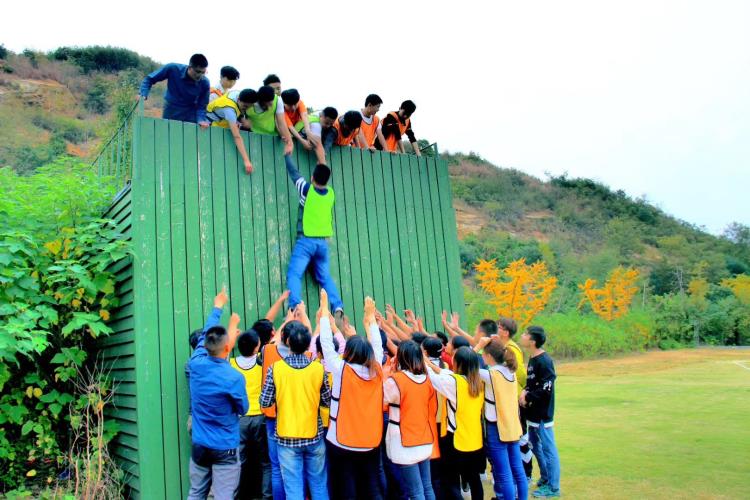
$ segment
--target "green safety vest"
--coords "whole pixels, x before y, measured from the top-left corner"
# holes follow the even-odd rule
[[[304,122],[301,120],[294,125],[295,130],[298,132],[302,131],[304,127]],[[312,123],[319,123],[320,119],[318,115],[312,115],[310,116],[309,117],[309,122]]]
[[[322,237],[324,238],[333,236],[333,208],[335,200],[335,196],[332,188],[328,185],[326,194],[322,195],[317,192],[312,184],[310,185],[303,210],[303,234],[307,237]]]
[[[278,104],[278,96],[275,95],[272,105],[266,110],[260,113],[256,111],[255,105],[251,106],[247,109],[246,114],[251,124],[252,132],[260,134],[271,135],[277,135],[275,116]]]

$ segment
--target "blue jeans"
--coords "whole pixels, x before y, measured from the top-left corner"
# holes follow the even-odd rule
[[[265,422],[266,427],[268,451],[271,464],[271,477],[272,491],[274,500],[286,500],[278,453],[278,443],[276,439],[276,418],[266,418]]]
[[[426,459],[416,464],[408,465],[397,465],[401,476],[401,487],[405,497],[411,500],[435,500],[435,496],[431,485],[430,464],[430,460]]]
[[[301,302],[302,284],[302,279],[308,266],[312,263],[315,279],[327,292],[333,312],[344,307],[336,285],[330,273],[328,244],[326,238],[310,238],[303,236],[298,236],[292,251],[287,274],[287,286],[290,291],[289,302],[289,307],[293,308]]]
[[[500,442],[497,423],[487,422],[487,432],[485,449],[492,467],[492,471],[494,479],[494,491],[497,497],[512,500],[516,498],[525,500],[528,496],[528,485],[520,452],[520,446],[519,441],[511,442]]]
[[[541,479],[549,484],[550,488],[554,491],[560,490],[560,467],[558,451],[555,443],[553,427],[544,427],[543,422],[534,427],[530,422],[528,428],[529,440],[533,453],[537,460],[539,466]]]
[[[310,499],[315,500],[328,500],[326,461],[326,448],[322,438],[315,443],[301,447],[288,447],[278,443],[278,454],[286,497],[292,500],[304,500],[306,489],[309,489]]]

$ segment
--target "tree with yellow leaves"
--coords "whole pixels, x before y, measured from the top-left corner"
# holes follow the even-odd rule
[[[596,288],[597,280],[588,278],[585,283],[578,285],[583,295],[578,307],[580,308],[588,302],[597,315],[608,321],[621,317],[628,312],[634,296],[639,288],[634,285],[640,273],[635,269],[619,266],[610,273],[607,281],[602,288]]]
[[[725,287],[730,289],[742,305],[750,306],[750,276],[745,274],[740,274],[732,278],[723,280],[721,284]]]
[[[553,291],[557,285],[557,279],[550,275],[544,262],[540,261],[530,265],[523,258],[512,262],[501,271],[497,266],[496,259],[488,261],[481,259],[474,266],[477,272],[477,279],[481,289],[491,295],[490,303],[494,306],[498,315],[515,319],[520,328],[527,326],[536,315],[544,310]]]

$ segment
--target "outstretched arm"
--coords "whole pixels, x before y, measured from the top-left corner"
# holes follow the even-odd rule
[[[236,121],[234,122],[229,122],[229,127],[236,147],[243,161],[246,173],[250,175],[253,171],[253,167],[246,150],[244,142],[240,134],[239,127]]]
[[[265,319],[274,322],[284,302],[289,296],[290,292],[289,290],[285,290],[268,310],[265,316]]]
[[[280,114],[276,113],[275,117],[277,129],[285,145],[284,152],[285,155],[290,155],[293,149],[292,138],[287,125],[284,112]]]

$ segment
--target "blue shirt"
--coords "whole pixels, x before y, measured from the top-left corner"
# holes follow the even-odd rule
[[[208,328],[217,325],[221,316],[221,309],[215,307],[206,323],[206,329],[199,339],[197,346],[188,363],[192,418],[192,442],[216,450],[236,449],[239,445],[239,417],[248,411],[248,402],[244,378],[240,372],[231,367],[227,360],[210,356],[204,346],[205,332]]]
[[[188,66],[182,64],[170,63],[147,75],[142,82],[140,89],[140,96],[148,97],[152,85],[163,80],[167,79],[167,88],[165,96],[164,118],[192,122],[206,122],[206,108],[209,99],[210,87],[209,81],[205,76],[196,82],[187,74]]]

